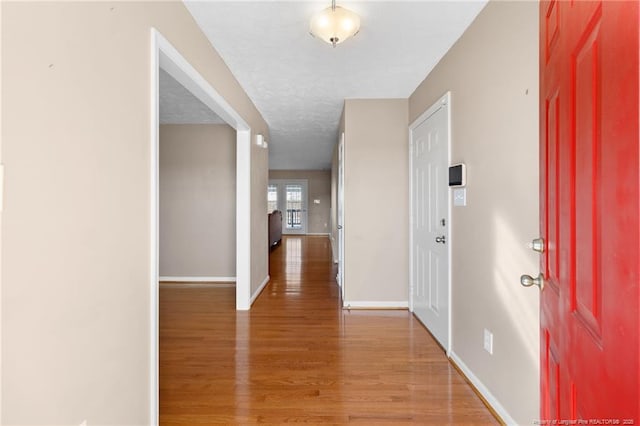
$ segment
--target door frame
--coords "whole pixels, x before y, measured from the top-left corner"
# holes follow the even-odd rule
[[[414,188],[413,181],[414,178],[413,167],[414,137],[413,136],[415,129],[436,112],[445,104],[447,107],[447,118],[448,136],[446,141],[447,147],[447,163],[444,167],[448,168],[451,163],[452,127],[451,120],[452,113],[451,96],[451,92],[449,90],[409,125],[409,275],[410,279],[409,284],[409,309],[413,314],[414,310],[414,296],[415,288],[414,265],[414,238],[413,234],[414,214],[414,205],[413,192]],[[448,189],[448,196],[446,220],[448,221],[447,233],[448,239],[447,249],[448,263],[447,279],[448,297],[448,319],[447,347],[444,348],[448,357],[450,357],[452,348],[452,247],[452,239],[451,237],[453,228],[451,218],[451,191]]]
[[[345,240],[344,235],[345,210],[344,183],[344,171],[345,137],[345,133],[341,131],[341,136],[338,145],[338,166],[337,199],[337,210],[336,215],[337,219],[338,247],[338,272],[336,278],[338,284],[341,289],[341,294],[342,302],[344,302],[345,296],[345,269],[344,271],[345,265],[344,259],[345,255],[344,244]]]
[[[151,424],[158,424],[159,413],[159,227],[159,68],[163,69],[212,110],[237,132],[236,141],[236,310],[249,310],[251,305],[250,297],[251,243],[251,127],[233,108],[157,29],[151,27],[150,36],[150,156],[149,164],[150,176],[150,225],[149,258],[150,294],[149,298],[150,330],[150,360],[149,385],[150,389],[149,418]]]
[[[268,184],[271,185],[276,185],[278,189],[278,209],[282,211],[284,206],[283,217],[282,235],[306,235],[308,232],[308,179],[285,179],[277,178],[275,179],[269,179]],[[284,189],[288,183],[295,184],[299,184],[303,186],[304,190],[302,218],[302,221],[305,227],[299,232],[286,232],[286,192]],[[282,201],[284,204],[280,205]]]

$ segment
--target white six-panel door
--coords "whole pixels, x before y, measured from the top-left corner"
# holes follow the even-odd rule
[[[447,351],[449,350],[450,305],[449,272],[449,208],[448,179],[449,147],[449,96],[447,95],[431,108],[411,126],[411,285],[411,308],[416,316]]]

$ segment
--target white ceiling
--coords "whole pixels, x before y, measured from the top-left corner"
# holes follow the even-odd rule
[[[485,5],[487,1],[397,1],[337,2],[361,15],[361,29],[359,34],[335,48],[309,35],[309,22],[312,14],[330,5],[330,1],[258,1],[185,1],[186,6],[270,126],[269,155],[270,169],[330,169],[332,151],[338,137],[338,128],[344,100],[348,98],[407,98],[460,36]]]
[[[165,71],[160,68],[159,77],[159,116],[160,124],[224,124],[224,121],[183,86]]]

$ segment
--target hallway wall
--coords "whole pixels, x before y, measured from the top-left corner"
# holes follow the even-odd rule
[[[539,234],[538,177],[538,2],[511,2],[491,1],[459,40],[411,96],[409,102],[411,123],[448,90],[452,92],[452,135],[451,162],[467,164],[467,207],[452,207],[452,243],[453,345],[454,359],[476,378],[504,419],[527,425],[539,417],[539,291],[535,288],[522,288],[519,283],[520,274],[538,275],[540,257],[525,245]],[[484,328],[493,332],[494,352],[492,356],[483,349]]]
[[[155,333],[151,328],[152,273],[151,226],[152,163],[151,158],[151,28],[156,28],[250,125],[253,133],[269,134],[267,124],[181,2],[60,2],[2,2],[2,157],[5,168],[5,201],[2,222],[2,415],[1,424],[80,425],[85,419],[89,425],[143,425],[152,422],[154,390],[151,345]],[[267,276],[267,240],[266,211],[267,151],[251,143],[251,229],[251,284],[254,291]]]
[[[168,124],[160,126],[159,141],[159,160],[160,166],[159,187],[159,230],[160,244],[159,261],[160,277],[211,278],[223,279],[236,277],[236,131],[228,125],[202,124]]]
[[[373,99],[357,100],[347,99],[344,107],[345,157],[344,177],[345,219],[344,232],[345,244],[345,306],[364,307],[406,307],[408,299],[408,225],[409,221],[408,182],[408,99]]]

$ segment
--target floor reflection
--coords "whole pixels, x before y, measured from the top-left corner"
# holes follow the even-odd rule
[[[495,420],[462,378],[450,365],[441,349],[418,322],[406,311],[342,310],[329,240],[325,237],[288,236],[270,255],[270,282],[249,312],[235,312],[234,288],[172,286],[161,289],[160,390],[160,424],[239,424],[304,422],[315,424],[343,424],[352,422],[366,424],[496,424]]]
[[[286,237],[284,240],[285,260],[285,280],[291,280],[298,281],[298,285],[301,278],[302,266],[302,237]]]

